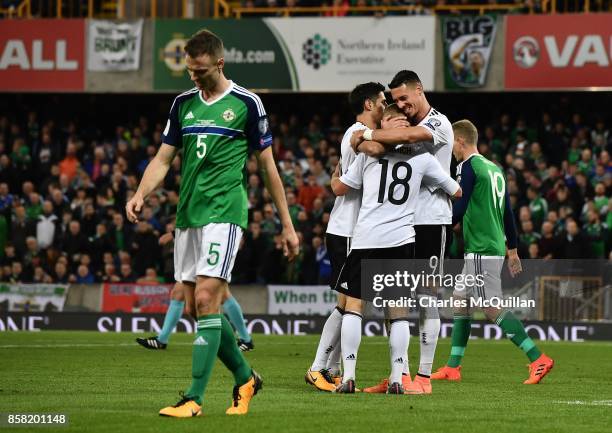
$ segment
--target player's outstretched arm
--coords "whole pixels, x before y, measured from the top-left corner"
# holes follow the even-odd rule
[[[423,183],[430,185],[436,188],[440,188],[446,192],[450,196],[454,198],[462,198],[462,189],[460,185],[446,173],[437,159],[429,154],[425,156],[427,162],[427,166],[423,176]]]
[[[137,190],[133,197],[126,203],[126,212],[128,220],[133,223],[138,222],[138,216],[144,204],[146,198],[164,179],[172,163],[177,151],[176,147],[168,144],[162,143],[157,153],[146,168]]]
[[[266,187],[270,194],[278,211],[282,226],[282,233],[284,254],[289,260],[293,260],[299,253],[299,240],[295,231],[288,209],[284,188],[275,163],[271,147],[268,147],[257,154],[258,162]]]

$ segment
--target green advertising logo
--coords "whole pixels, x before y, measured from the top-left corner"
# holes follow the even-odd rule
[[[304,61],[315,69],[319,69],[322,65],[326,65],[331,58],[331,45],[328,40],[317,33],[303,44],[302,57]]]
[[[215,33],[223,40],[225,49],[225,75],[241,86],[253,89],[271,89],[290,90],[298,88],[297,75],[293,63],[281,38],[273,32],[263,20],[156,20],[155,27],[154,57],[155,61],[154,74],[154,89],[180,91],[194,87],[187,74],[184,57],[184,46],[189,36],[205,28]]]

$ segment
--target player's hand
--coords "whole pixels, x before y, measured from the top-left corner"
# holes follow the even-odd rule
[[[282,243],[283,253],[286,258],[291,262],[299,253],[299,239],[293,227],[283,229],[282,234]]]
[[[334,173],[333,171],[332,177],[340,177],[340,163],[338,163],[335,168]]]
[[[127,203],[125,208],[127,217],[130,222],[134,223],[138,223],[138,215],[141,211],[143,207],[144,203],[143,197],[136,193]]]
[[[522,267],[521,262],[516,249],[508,250],[508,268],[511,275],[513,278],[517,275],[522,272]]]
[[[171,232],[167,232],[160,236],[158,243],[163,246],[173,241],[174,239],[174,237],[172,233]]]
[[[351,146],[354,152],[358,154],[358,147],[364,140],[364,139],[363,135],[365,130],[361,130],[353,132],[351,139]]]
[[[381,121],[381,129],[389,129],[405,127],[411,126],[406,117],[397,117],[385,116]]]

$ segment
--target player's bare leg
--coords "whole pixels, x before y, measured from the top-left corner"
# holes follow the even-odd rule
[[[334,373],[338,375],[341,352],[341,345],[340,345],[342,321],[346,304],[346,295],[339,294],[337,306],[331,313],[325,323],[318,345],[314,361],[305,376],[305,381],[320,390],[324,391],[333,392],[336,388],[336,384],[330,368],[334,368]]]

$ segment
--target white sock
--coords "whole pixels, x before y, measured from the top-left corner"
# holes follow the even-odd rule
[[[407,362],[407,354],[409,343],[410,334],[409,327],[409,322],[405,320],[392,322],[391,326],[389,339],[391,367],[391,374],[389,380],[390,383],[402,383],[402,373]]]
[[[325,323],[320,339],[314,361],[311,366],[311,370],[315,371],[319,371],[326,368],[329,356],[336,346],[339,346],[340,335],[343,315],[336,307],[331,313]]]
[[[339,340],[329,355],[327,362],[326,367],[330,372],[332,376],[336,376],[340,375],[342,370],[341,367],[341,345]],[[340,326],[338,334],[340,334],[341,328]],[[340,338],[337,339],[340,340]]]
[[[351,312],[345,312],[342,322],[341,339],[341,347],[344,366],[343,383],[351,379],[355,380],[355,374],[358,351],[361,339],[362,327],[362,316],[357,313]]]
[[[425,376],[430,376],[441,325],[438,309],[437,307],[420,307],[419,315],[420,317],[419,330],[420,352],[420,361],[418,373]],[[435,297],[429,296],[422,296],[425,297],[429,297],[435,299]]]
[[[404,366],[402,372],[403,376],[404,375],[410,376],[409,362],[408,357],[408,352],[406,352]]]

